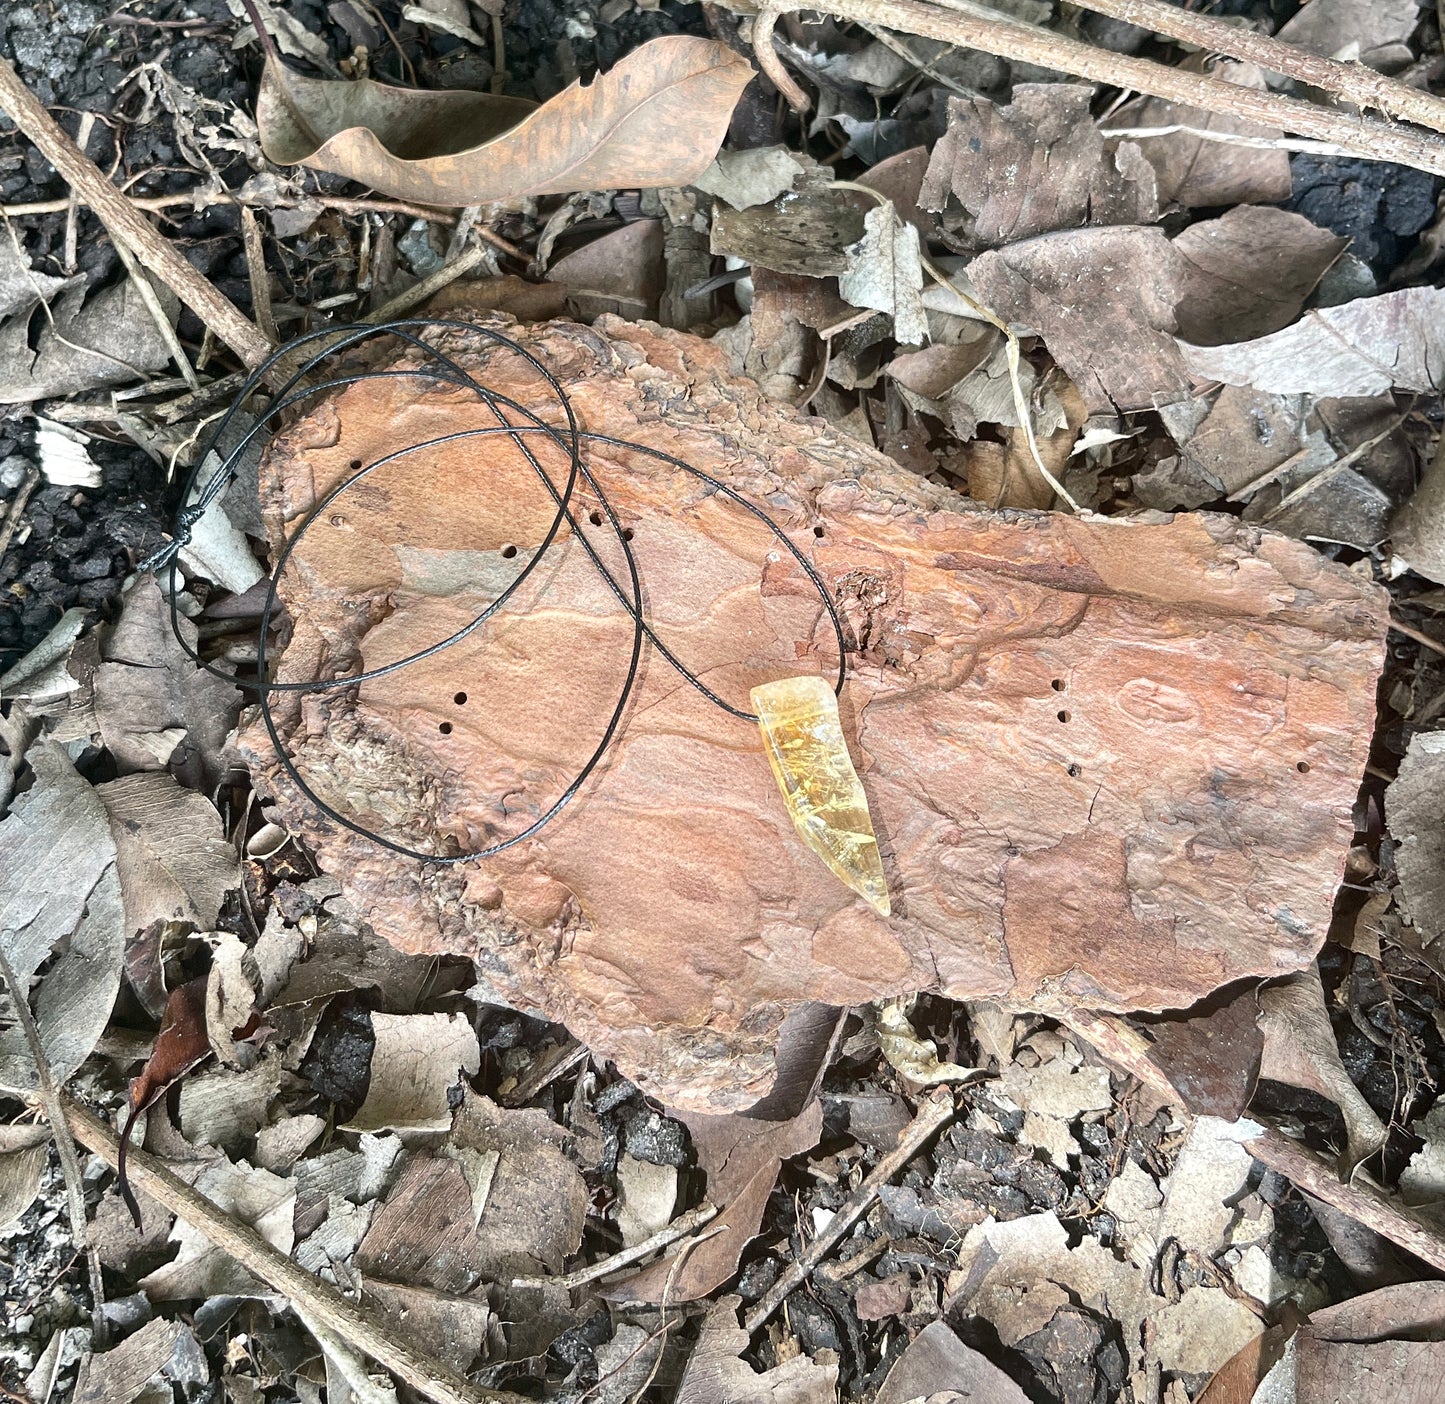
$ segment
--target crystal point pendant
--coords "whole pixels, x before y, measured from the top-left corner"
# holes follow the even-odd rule
[[[884,916],[890,914],[890,901],[866,797],[850,757],[842,731],[836,697],[824,678],[809,676],[781,680],[751,689],[752,707],[757,714],[771,767],[788,811],[800,836],[840,879]]]

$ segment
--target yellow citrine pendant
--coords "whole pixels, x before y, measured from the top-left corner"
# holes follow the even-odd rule
[[[866,797],[846,747],[835,694],[823,678],[806,675],[765,684],[751,690],[752,706],[758,717],[771,767],[797,832],[837,876],[884,916],[890,915],[890,901]]]

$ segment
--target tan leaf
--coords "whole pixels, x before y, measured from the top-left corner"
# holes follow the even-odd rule
[[[355,1131],[374,1131],[386,1128],[444,1130],[452,1123],[447,1091],[459,1081],[459,1069],[474,1075],[481,1064],[477,1036],[463,1015],[436,1014],[396,1015],[378,1012],[371,1016],[376,1039],[366,1100],[346,1128]]]
[[[257,120],[265,155],[282,165],[299,163],[360,181],[387,195],[430,204],[460,206],[546,194],[610,188],[685,185],[703,172],[719,149],[735,102],[753,73],[748,63],[722,43],[685,36],[664,36],[642,46],[587,86],[577,82],[540,107],[526,100],[472,92],[407,90],[369,81],[337,82],[307,78],[268,60],[257,99]]]
[[[129,931],[141,930],[157,920],[189,921],[206,928],[214,925],[224,894],[240,880],[238,856],[222,836],[219,813],[205,796],[184,789],[164,771],[142,771],[96,787],[109,813]]]

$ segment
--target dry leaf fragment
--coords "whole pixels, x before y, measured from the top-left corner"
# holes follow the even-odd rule
[[[849,247],[859,242],[865,235],[865,213],[839,197],[836,192],[807,189],[783,195],[769,204],[741,210],[720,206],[714,212],[710,247],[714,254],[731,255],[752,265],[779,273],[821,278],[845,273],[850,268]]]
[[[1256,123],[1157,98],[1143,98],[1125,105],[1108,122],[1111,131],[1131,133],[1156,174],[1159,205],[1207,208],[1249,204],[1272,204],[1289,199],[1292,190],[1289,154],[1283,147],[1267,149],[1226,140],[1236,135],[1251,139],[1282,140],[1283,132]],[[1266,87],[1265,73],[1254,64],[1221,61],[1210,70],[1210,77],[1260,90]],[[1203,63],[1186,63],[1185,70],[1203,71]]]
[[[1417,287],[1367,297],[1333,307],[1312,309],[1291,326],[1265,337],[1236,344],[1206,347],[1180,343],[1187,370],[1197,379],[1249,386],[1272,394],[1307,394],[1320,398],[1379,395],[1393,388],[1433,394],[1438,388],[1439,367],[1445,362],[1445,289]]]
[[[1025,83],[1014,86],[1012,104],[1003,108],[984,98],[949,98],[947,130],[935,146],[918,198],[925,209],[944,212],[951,195],[972,218],[954,232],[967,247],[985,249],[1084,224],[1149,224],[1159,216],[1155,176],[1137,145],[1126,141],[1109,153],[1089,111],[1095,90],[1086,85]]]
[[[1040,334],[1055,360],[1079,389],[1090,412],[1151,408],[1193,396],[1185,365],[1173,333],[1183,259],[1160,230],[1142,227],[1104,226],[1048,234],[982,254],[969,265],[969,276],[982,301],[1007,321],[1025,325]]]
[[[722,152],[691,184],[720,199],[736,210],[769,203],[791,188],[805,167],[800,159],[786,147],[778,145],[747,150]]]
[[[0,1127],[0,1229],[4,1229],[25,1214],[40,1192],[44,1172],[48,1159],[51,1134],[48,1125],[32,1123]]]
[[[183,788],[165,771],[141,771],[95,787],[108,813],[118,859],[118,869],[129,932],[140,930],[159,920],[192,923],[201,928],[213,927],[226,893],[241,882],[238,855],[222,835],[220,814],[205,796]]]
[[[222,1158],[205,1166],[193,1186],[220,1209],[256,1230],[271,1245],[289,1256],[294,1243],[293,1214],[296,1191],[295,1182],[242,1162],[235,1164]],[[155,1302],[216,1296],[265,1297],[272,1291],[258,1282],[223,1249],[215,1247],[204,1234],[178,1218],[170,1236],[180,1246],[176,1258],[141,1280],[140,1287]]]
[[[33,996],[33,1009],[41,1043],[56,1081],[63,1084],[89,1055],[108,1020],[119,986],[126,928],[114,845],[104,806],[95,791],[75,770],[64,751],[52,742],[38,742],[25,754],[35,776],[31,789],[16,798],[7,817],[0,824],[0,941],[23,999],[37,970],[55,951],[59,952]],[[34,1089],[37,1070],[21,1028],[12,1019],[0,1035],[0,1087],[17,1091]]]
[[[749,65],[725,44],[686,36],[663,36],[641,46],[587,86],[578,81],[539,108],[524,100],[466,91],[409,91],[370,81],[332,82],[307,78],[268,59],[257,98],[257,120],[265,155],[280,164],[299,163],[353,179],[393,197],[441,206],[465,206],[546,194],[615,188],[687,185],[706,169],[720,146],[736,99],[753,74]]]
[[[1396,899],[1405,915],[1418,931],[1421,943],[1428,946],[1445,933],[1445,731],[1413,736],[1396,778],[1386,793],[1387,823],[1396,845],[1396,863],[1400,884]]]
[[[937,1048],[932,1040],[922,1039],[907,1018],[902,1002],[894,1001],[879,1007],[876,1013],[879,1047],[889,1064],[909,1081],[922,1086],[973,1081],[987,1075],[984,1070],[964,1067],[954,1063],[940,1061]]]
[[[677,1168],[669,1165],[656,1165],[624,1153],[618,1160],[617,1175],[620,1198],[617,1220],[624,1247],[630,1247],[645,1240],[665,1227],[671,1220],[676,1203],[677,1187]]]
[[[1348,241],[1318,227],[1303,216],[1272,207],[1242,205],[1216,219],[1197,222],[1175,237],[1174,246],[1184,259],[1176,316],[1181,339],[1202,346],[1244,341],[1273,333],[1292,322],[1327,270],[1345,249]]]
[[[736,1322],[741,1299],[735,1295],[724,1297],[709,1309],[678,1388],[675,1404],[833,1404],[837,1397],[837,1362],[817,1363],[799,1354],[760,1374],[741,1358],[749,1346],[749,1335]]]
[[[1408,39],[1420,20],[1419,0],[1312,0],[1281,27],[1278,38],[1321,55],[1360,59],[1375,50],[1402,43]]]
[[[690,1132],[700,1165],[707,1177],[707,1196],[721,1211],[701,1236],[631,1277],[610,1286],[603,1295],[616,1302],[646,1302],[695,1300],[708,1296],[733,1275],[743,1250],[758,1230],[783,1160],[802,1153],[816,1144],[822,1128],[822,1103],[814,1099],[799,1114],[785,1121],[764,1121],[741,1115],[713,1116],[686,1114],[682,1117]]]
[[[589,322],[604,313],[612,313],[632,320],[655,319],[665,282],[663,261],[664,239],[661,220],[634,220],[559,259],[547,272],[547,281],[564,285],[569,303],[581,320]]]
[[[886,312],[893,318],[895,339],[904,344],[921,344],[928,338],[928,322],[921,298],[923,279],[920,238],[917,228],[899,220],[891,202],[884,202],[866,213],[862,238],[847,249],[848,265],[839,278],[839,294],[854,306]]]
[[[950,1390],[973,1404],[1025,1404],[1026,1397],[1017,1384],[979,1352],[965,1345],[948,1325],[936,1320],[923,1328],[892,1366],[877,1398],[877,1404],[911,1404],[918,1399]]]
[[[111,1350],[85,1355],[79,1364],[71,1404],[132,1404],[152,1381],[163,1376],[165,1397],[170,1397],[172,1383],[184,1386],[187,1396],[210,1379],[210,1369],[204,1353],[191,1329],[181,1322],[153,1319]]]
[[[1349,1144],[1340,1159],[1341,1178],[1349,1178],[1357,1166],[1385,1143],[1386,1129],[1343,1067],[1327,1011],[1318,966],[1311,966],[1260,990],[1260,1026],[1264,1039],[1260,1076],[1313,1091],[1335,1103],[1344,1116]]]
[[[69,287],[57,297],[47,316],[39,311],[40,298],[0,323],[0,404],[17,404],[137,381],[168,363],[170,350],[133,281],[128,278],[88,297],[83,286]],[[172,323],[180,306],[172,294],[159,288],[157,294]],[[32,342],[32,322],[39,320]]]
[[[446,1130],[453,1119],[447,1095],[462,1073],[475,1076],[480,1066],[480,1049],[476,1034],[463,1014],[427,1014],[403,1015],[374,1012],[371,1020],[375,1038],[369,1086],[363,1103],[345,1129],[374,1132],[383,1129]]]

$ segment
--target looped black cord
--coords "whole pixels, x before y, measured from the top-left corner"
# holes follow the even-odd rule
[[[844,630],[832,597],[815,567],[766,513],[717,478],[662,450],[580,430],[565,390],[552,373],[524,346],[495,330],[448,319],[415,319],[313,332],[292,341],[255,369],[212,431],[183,489],[172,540],[140,568],[171,568],[171,625],[184,651],[204,670],[254,692],[279,762],[296,788],[329,819],[394,853],[425,862],[453,865],[495,855],[535,835],[571,800],[599,764],[617,732],[636,683],[645,638],[679,675],[711,702],[743,721],[758,718],[715,693],[664,644],[646,618],[639,570],[625,529],[581,451],[587,441],[655,458],[693,476],[762,522],[791,554],[817,592],[832,624],[839,654],[835,693],[841,692],[846,666]],[[367,828],[341,812],[311,788],[287,753],[271,706],[273,693],[312,693],[359,685],[441,652],[470,635],[505,606],[538,567],[565,524],[634,623],[628,666],[599,742],[557,799],[521,832],[474,851],[441,854],[415,849]],[[504,435],[520,450],[556,507],[541,542],[498,596],[457,632],[391,663],[335,678],[283,683],[269,679],[268,641],[285,568],[312,525],[347,491],[379,469],[411,454],[468,439],[486,439]],[[353,471],[329,490],[306,514],[279,553],[270,577],[261,614],[256,683],[243,682],[205,661],[181,634],[175,574],[178,554],[191,543],[194,525],[228,488],[248,447],[286,410],[311,397],[366,380],[415,377],[470,390],[490,410],[496,424],[459,430],[405,446]],[[523,358],[546,384],[563,422],[555,425],[521,404],[488,388],[420,334],[445,330],[467,333]],[[317,382],[306,379],[319,364],[378,336],[392,336],[422,353],[419,366],[353,372]],[[283,360],[295,366],[272,400],[197,492],[199,477],[241,407],[262,380]],[[625,582],[615,578],[575,518],[571,506],[580,478],[595,497],[626,562]],[[560,488],[531,446],[534,438],[563,452],[568,465],[565,481]],[[298,353],[312,343],[319,347],[298,361]]]

